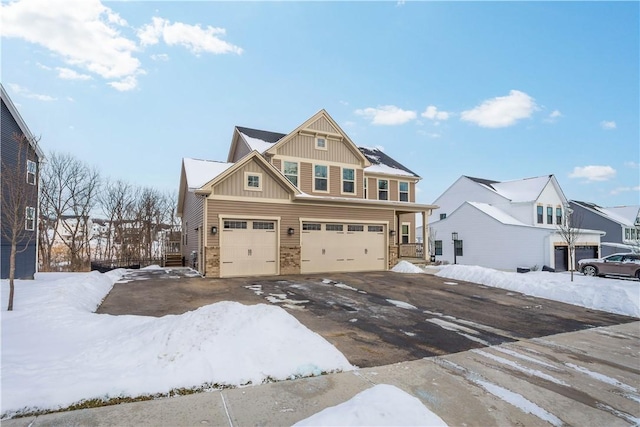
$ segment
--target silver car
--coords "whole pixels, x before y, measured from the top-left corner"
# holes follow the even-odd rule
[[[584,274],[590,276],[603,276],[608,275],[634,277],[640,279],[640,254],[628,253],[619,253],[596,259],[583,259],[578,262],[578,270]]]

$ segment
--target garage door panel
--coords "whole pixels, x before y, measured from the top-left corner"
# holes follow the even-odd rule
[[[248,220],[224,220],[221,237],[220,260],[220,277],[227,277],[253,275],[276,275],[278,271],[277,258],[278,260],[276,221]]]

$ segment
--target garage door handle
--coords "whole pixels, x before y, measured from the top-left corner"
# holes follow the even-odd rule
[[[251,256],[252,254],[252,250],[250,249],[248,249],[248,256]]]
[[[364,251],[365,254],[368,254],[368,249],[365,248]]]
[[[322,254],[325,255],[325,249],[322,249]]]

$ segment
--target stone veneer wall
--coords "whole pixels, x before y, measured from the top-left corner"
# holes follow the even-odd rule
[[[295,247],[284,247],[280,246],[280,275],[295,274],[300,274],[301,262],[301,249],[299,246]]]
[[[205,256],[206,254],[205,266],[206,276],[211,277],[220,277],[220,246],[206,246]]]
[[[390,245],[389,248],[389,269],[393,268],[399,261],[398,258],[398,253],[399,249],[398,245]]]

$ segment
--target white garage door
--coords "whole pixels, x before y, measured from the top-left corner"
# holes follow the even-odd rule
[[[386,270],[386,253],[385,224],[332,223],[303,222],[301,236],[301,273],[363,271]]]
[[[220,249],[220,277],[246,276],[253,275],[274,275],[278,274],[277,225],[276,221],[252,220],[235,220],[223,220],[222,225]]]

